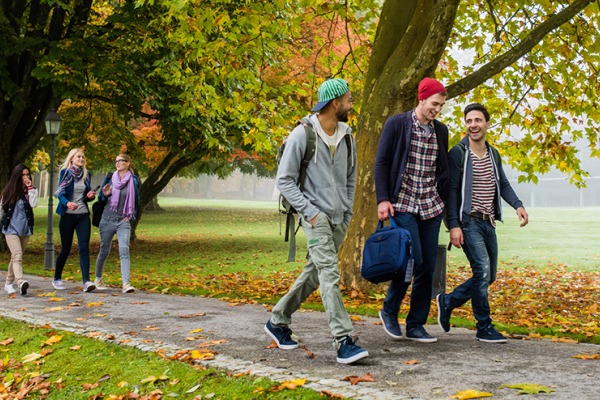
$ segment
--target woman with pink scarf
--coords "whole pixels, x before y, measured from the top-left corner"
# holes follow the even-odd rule
[[[119,249],[122,280],[122,293],[132,293],[135,289],[130,283],[130,259],[129,248],[131,229],[131,221],[137,219],[139,208],[139,179],[133,172],[130,157],[126,154],[120,154],[115,158],[116,171],[112,173],[112,177],[105,177],[99,197],[99,201],[107,201],[99,226],[101,242],[100,249],[96,262],[96,274],[95,285],[98,290],[106,290],[107,287],[103,280],[103,270],[111,248],[112,239],[116,233]]]

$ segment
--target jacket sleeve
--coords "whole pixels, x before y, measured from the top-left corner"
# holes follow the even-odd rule
[[[88,179],[85,180],[85,191],[83,194],[83,201],[87,203],[87,202],[91,202],[96,199],[96,195],[90,198],[87,197],[87,195],[92,189],[91,184],[91,180],[92,174],[88,172]]]
[[[462,200],[461,191],[461,183],[462,179],[461,172],[461,150],[457,147],[460,145],[455,145],[450,151],[448,157],[449,171],[448,194],[448,198],[446,210],[448,227],[450,229],[460,227],[460,205]]]
[[[301,164],[306,148],[306,134],[302,125],[298,125],[290,134],[286,140],[286,146],[279,165],[276,177],[276,186],[281,193],[292,206],[301,214],[309,220],[315,217],[320,212],[304,195],[300,190],[298,186],[298,182]]]
[[[34,187],[32,187],[32,188],[28,190],[28,198],[30,206],[33,208],[37,207],[38,203],[39,205],[38,189]]]
[[[58,198],[60,205],[61,203],[64,207],[70,200],[66,197],[65,192],[64,190],[59,196],[55,196]],[[61,171],[60,169],[58,184],[60,187],[60,184],[62,181],[67,170],[63,169]]]
[[[523,207],[523,204],[514,191],[507,178],[503,169],[501,159],[497,166],[499,177],[500,192],[502,199],[503,199],[516,210],[520,207]]]
[[[379,142],[375,162],[374,173],[376,197],[377,204],[383,201],[390,201],[390,187],[395,183],[390,181],[390,171],[393,163],[394,139],[396,132],[396,121],[390,117],[386,120]]]

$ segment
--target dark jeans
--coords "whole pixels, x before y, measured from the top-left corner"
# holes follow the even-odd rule
[[[439,233],[442,217],[441,215],[427,220],[421,220],[419,216],[414,214],[396,212],[393,218],[398,225],[410,232],[412,240],[412,251],[414,259],[414,274],[409,313],[406,319],[406,329],[408,330],[425,325],[430,310],[432,289],[432,280],[436,263]],[[387,315],[398,316],[400,306],[410,284],[405,282],[403,276],[391,281],[383,306],[383,310]]]
[[[78,246],[80,267],[82,275],[82,279],[84,283],[90,280],[89,275],[90,266],[89,247],[91,228],[89,213],[83,214],[65,214],[60,217],[59,228],[61,240],[61,250],[57,257],[54,278],[56,280],[62,279],[62,273],[67,259],[71,251],[74,233],[77,233]]]
[[[462,226],[464,241],[463,250],[470,263],[473,276],[445,296],[446,307],[453,309],[461,306],[470,299],[472,303],[473,313],[477,321],[477,327],[480,331],[491,325],[490,310],[488,298],[488,288],[496,279],[498,248],[495,228],[489,222],[476,218],[471,218],[470,222]]]

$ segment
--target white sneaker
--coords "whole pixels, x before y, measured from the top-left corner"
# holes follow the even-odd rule
[[[5,284],[4,288],[6,292],[10,295],[16,293],[16,289],[15,291],[13,284],[11,284],[5,283]]]
[[[128,283],[124,283],[123,286],[123,293],[133,293],[135,290],[135,288]]]
[[[102,278],[96,278],[94,282],[94,286],[95,285],[97,290],[102,291],[107,290],[108,288],[104,282]]]
[[[67,289],[63,282],[59,279],[60,280],[53,280],[52,282],[52,286],[57,290],[65,290]]]
[[[23,280],[19,285],[19,290],[21,295],[23,295],[23,296],[27,294],[27,290],[29,286],[29,284],[27,281]]]
[[[91,281],[87,281],[84,283],[83,290],[85,292],[91,292],[96,289],[96,286]]]

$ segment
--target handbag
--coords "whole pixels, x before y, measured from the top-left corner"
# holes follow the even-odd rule
[[[366,240],[363,251],[363,256],[361,270],[361,274],[363,278],[373,283],[379,283],[392,280],[404,275],[406,282],[410,282],[414,265],[414,261],[411,254],[412,240],[409,231],[398,226],[395,222],[393,218],[390,218],[390,225],[384,227],[382,221],[379,221],[376,231]]]
[[[97,200],[92,206],[92,226],[99,227],[103,212],[105,207],[107,203],[106,197],[104,200]],[[112,173],[108,173],[105,178],[104,182],[109,182],[112,177]]]

